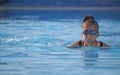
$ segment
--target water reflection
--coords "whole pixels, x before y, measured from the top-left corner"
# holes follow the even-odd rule
[[[98,54],[99,48],[91,47],[82,47],[82,54],[84,58],[84,65],[88,66],[89,64],[89,66],[93,65],[97,65],[97,63],[99,56],[99,52]]]

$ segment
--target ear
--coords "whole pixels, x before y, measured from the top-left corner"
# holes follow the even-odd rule
[[[83,34],[80,34],[81,37],[83,37]]]

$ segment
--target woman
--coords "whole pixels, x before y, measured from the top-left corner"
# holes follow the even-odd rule
[[[101,47],[108,47],[110,46],[105,43],[101,41],[97,41],[96,38],[97,40],[97,36],[98,38],[100,34],[99,33],[99,27],[97,22],[95,21],[93,16],[85,16],[83,20],[82,31],[82,35],[81,33],[82,39],[82,40],[77,41],[72,43],[72,44],[69,45],[69,47],[73,47],[84,46],[88,46]]]

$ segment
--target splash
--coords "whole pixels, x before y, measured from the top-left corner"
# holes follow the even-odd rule
[[[16,42],[25,41],[29,38],[27,37],[13,37],[9,38],[0,38],[0,41],[3,42],[7,43],[12,42]]]

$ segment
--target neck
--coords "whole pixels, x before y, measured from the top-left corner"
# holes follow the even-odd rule
[[[96,40],[94,41],[87,41],[83,40],[83,45],[86,46],[97,46],[97,41]]]

